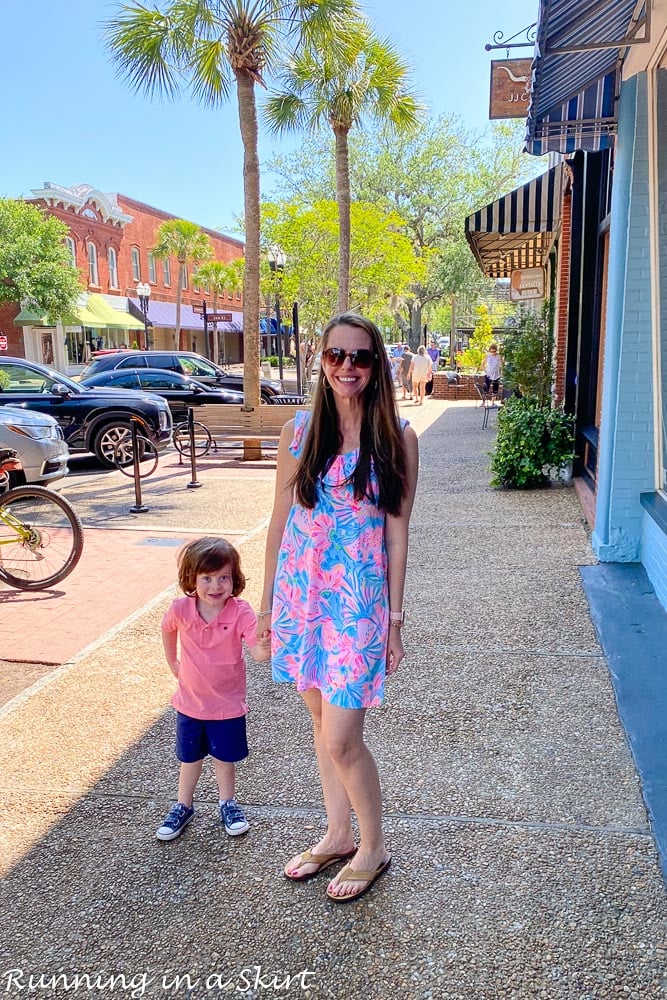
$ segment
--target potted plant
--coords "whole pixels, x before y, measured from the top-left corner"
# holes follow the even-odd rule
[[[574,440],[573,434],[574,418],[552,405],[553,366],[552,303],[548,299],[540,313],[527,309],[520,311],[508,329],[503,341],[505,366],[505,383],[514,389],[515,395],[506,401],[499,413],[497,438],[491,454],[492,485],[519,488],[532,488],[548,484],[551,479],[568,480],[571,476]]]

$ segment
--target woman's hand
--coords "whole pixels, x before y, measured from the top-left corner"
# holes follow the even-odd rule
[[[396,672],[400,663],[405,657],[405,652],[402,640],[401,630],[397,628],[390,626],[387,646],[386,667],[386,674],[390,675]]]

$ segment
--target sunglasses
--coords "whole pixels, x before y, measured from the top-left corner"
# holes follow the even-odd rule
[[[366,369],[370,368],[377,357],[370,349],[357,349],[347,352],[344,349],[336,347],[330,347],[322,352],[322,357],[324,361],[333,367],[340,367],[344,363],[346,356],[350,359],[352,366],[359,369]]]

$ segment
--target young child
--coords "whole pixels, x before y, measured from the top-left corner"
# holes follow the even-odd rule
[[[250,826],[234,797],[235,763],[247,757],[246,724],[246,672],[242,646],[243,639],[256,661],[268,660],[270,655],[270,638],[257,638],[257,618],[248,603],[237,598],[245,586],[245,578],[241,571],[239,553],[223,538],[203,537],[187,544],[178,555],[178,583],[186,596],[173,601],[162,621],[162,640],[167,661],[179,684],[171,702],[177,710],[176,756],[181,761],[177,801],[155,834],[159,840],[168,841],[177,838],[194,816],[193,795],[207,754],[213,758],[220,799],[220,817],[228,835],[237,836],[246,832]]]

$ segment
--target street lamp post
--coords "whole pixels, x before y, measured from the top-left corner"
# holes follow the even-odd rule
[[[279,379],[282,384],[283,378],[283,351],[280,302],[280,294],[283,274],[286,260],[286,256],[283,250],[277,246],[272,246],[269,250],[267,257],[271,271],[276,275],[276,298],[275,305],[277,332],[277,344],[279,375]]]
[[[144,341],[144,348],[148,350],[149,344],[149,339],[148,328],[149,324],[148,317],[148,309],[151,292],[151,288],[149,284],[144,282],[139,282],[136,287],[136,293],[139,299],[140,308],[143,315],[145,340]]]

